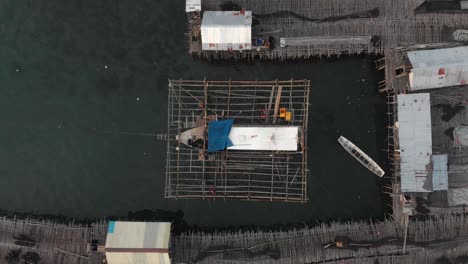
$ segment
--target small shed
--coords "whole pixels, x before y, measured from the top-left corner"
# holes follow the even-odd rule
[[[449,48],[443,49],[423,50],[408,52],[407,54],[412,66],[412,70],[409,74],[409,81],[411,90],[419,90],[435,88],[439,88],[464,85],[468,84],[468,47],[464,46],[462,47]]]
[[[397,123],[400,157],[400,166],[401,188],[403,192],[431,192],[433,187],[431,173],[432,139],[431,120],[430,97],[430,93],[420,93],[416,94],[401,94],[397,96],[398,124]]]
[[[202,20],[201,28],[202,50],[224,51],[237,50],[235,51],[249,50],[251,49],[252,37],[251,31],[252,25],[252,11],[208,11],[204,12]]]
[[[105,247],[105,251],[107,263],[112,264],[130,264],[134,263],[145,264],[170,264],[169,251],[169,246],[171,223],[163,222],[129,222],[111,221],[109,224]]]
[[[186,13],[201,11],[201,0],[186,0]]]

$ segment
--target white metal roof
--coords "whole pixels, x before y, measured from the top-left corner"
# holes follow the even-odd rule
[[[298,135],[299,127],[232,127],[229,136],[229,138],[232,142],[234,146],[228,148],[228,149],[243,150],[262,150],[285,151],[297,151],[298,143]]]
[[[201,11],[201,0],[186,0],[186,11],[187,13],[197,11]]]
[[[252,17],[252,11],[205,11],[203,17],[201,27],[202,49],[205,50],[247,50],[251,49],[251,45],[252,39],[251,35]]]
[[[420,90],[434,88],[439,88],[451,86],[455,86],[468,84],[468,47],[460,47],[441,49],[413,51],[407,53],[413,68],[409,75],[409,81],[412,90]]]
[[[169,254],[168,253],[171,225],[171,223],[129,222],[118,222],[110,221],[109,225],[105,248],[107,263],[112,264],[129,264],[134,263],[147,264],[170,264]]]
[[[448,190],[448,156],[447,154],[443,154],[441,155],[433,155],[432,158],[433,169],[432,173],[432,177],[433,191],[446,190]]]
[[[426,183],[428,179],[428,168],[430,167],[432,151],[431,111],[430,110],[430,97],[429,93],[421,93],[419,94],[403,94],[397,96],[398,112],[398,134],[400,153],[400,164],[401,188],[403,192],[428,192],[432,190],[431,179]]]

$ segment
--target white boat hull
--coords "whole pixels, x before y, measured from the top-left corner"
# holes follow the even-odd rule
[[[366,154],[349,140],[342,136],[338,137],[338,141],[349,154],[351,155],[359,162],[368,169],[375,174],[380,177],[384,177],[383,176],[385,173],[381,167]]]

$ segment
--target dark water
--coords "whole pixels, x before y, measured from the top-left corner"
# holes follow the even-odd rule
[[[359,164],[342,149],[336,140],[342,134],[375,158],[383,156],[385,116],[382,98],[377,95],[377,82],[383,78],[373,67],[372,57],[345,57],[334,61],[321,60],[279,64],[267,62],[210,64],[194,60],[186,54],[184,1],[74,0],[2,0],[0,6],[0,208],[24,212],[64,214],[75,217],[101,217],[107,215],[125,215],[129,210],[153,209],[183,210],[188,221],[193,224],[271,224],[303,221],[313,219],[382,217],[384,213],[378,179]],[[147,136],[124,135],[118,132],[165,133],[167,85],[168,78],[212,79],[308,79],[312,80],[309,131],[310,164],[309,203],[305,204],[222,201],[163,200],[166,143]]]

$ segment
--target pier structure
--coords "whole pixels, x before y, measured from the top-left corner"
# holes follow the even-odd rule
[[[395,50],[400,47],[422,44],[427,45],[434,45],[445,42],[453,42],[459,38],[447,37],[448,29],[461,29],[466,31],[468,24],[468,16],[462,12],[455,13],[440,12],[423,14],[416,12],[417,8],[423,4],[425,0],[310,0],[306,1],[296,0],[258,0],[254,1],[240,0],[225,1],[201,0],[202,11],[196,15],[188,15],[188,44],[189,53],[195,56],[212,59],[240,58],[247,59],[288,59],[368,53],[382,55]],[[252,11],[253,21],[251,34],[253,41],[252,49],[239,51],[232,50],[226,51],[203,50],[200,28],[204,11],[237,9]],[[256,39],[268,39],[272,42],[267,49],[256,45]]]
[[[230,199],[299,202],[307,202],[307,136],[310,81],[306,80],[242,81],[170,80],[168,96],[168,134],[165,197],[176,199],[188,198],[205,199]],[[210,137],[203,132],[212,121],[233,120],[233,131],[236,126],[273,129],[283,127],[294,127],[298,138],[292,151],[270,149],[266,150],[246,149],[242,150],[230,148],[211,153],[205,144],[198,149],[181,142],[178,138],[180,134],[191,129],[200,132],[199,138]],[[269,141],[275,142],[280,139],[271,138]]]

